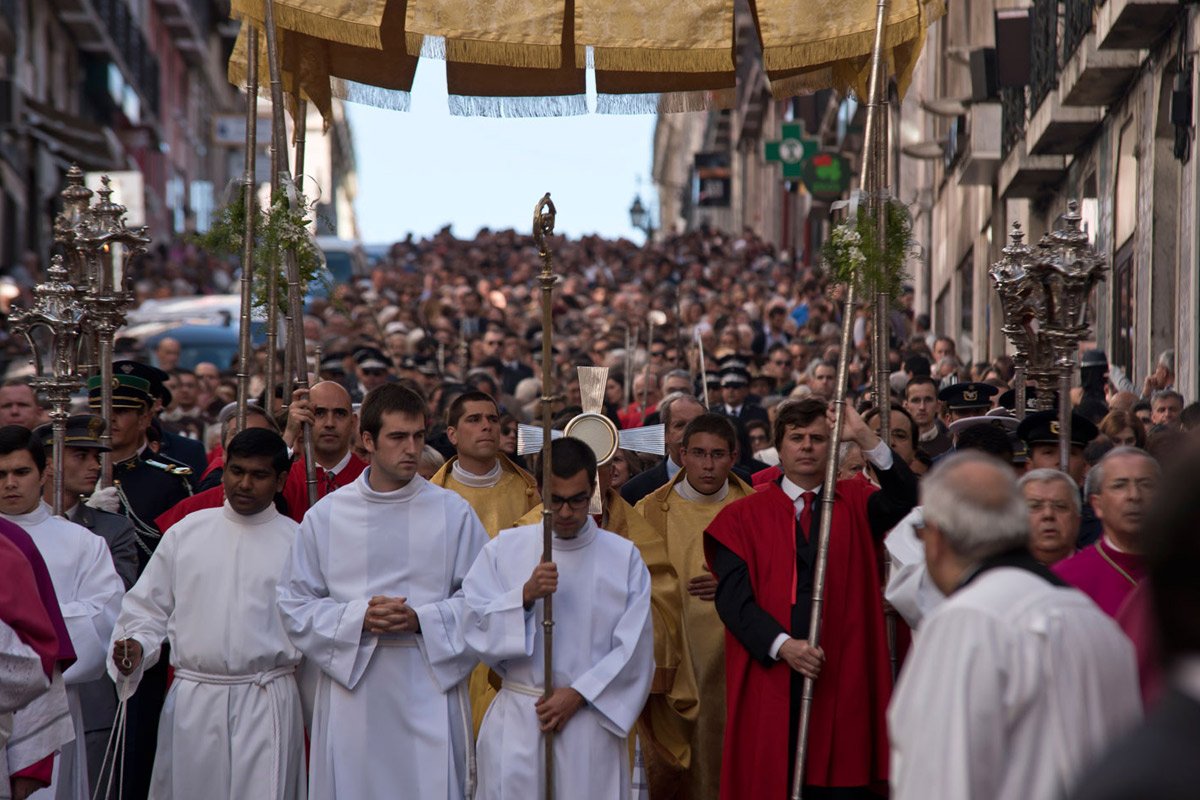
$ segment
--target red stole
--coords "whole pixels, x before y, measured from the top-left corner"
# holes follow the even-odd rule
[[[827,658],[815,689],[804,783],[819,786],[863,786],[886,781],[889,752],[885,716],[891,688],[881,592],[865,502],[874,488],[861,481],[840,481],[836,490],[826,576],[821,643]],[[722,768],[721,800],[785,797],[792,781],[788,771],[790,668],[782,661],[766,667],[754,660],[739,641],[726,631],[727,720]],[[797,565],[794,504],[777,484],[772,483],[724,508],[705,531],[747,562],[756,603],[785,627],[790,630],[793,579]]]

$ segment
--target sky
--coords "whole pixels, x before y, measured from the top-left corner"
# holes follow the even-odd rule
[[[390,243],[410,233],[424,237],[450,224],[456,237],[471,238],[481,228],[529,230],[536,202],[549,190],[558,210],[556,231],[573,237],[593,233],[641,242],[645,236],[630,225],[629,210],[639,186],[644,205],[653,206],[650,173],[654,116],[585,115],[565,118],[505,119],[451,117],[446,106],[445,63],[422,58],[416,74],[410,112],[398,112],[347,103],[357,163],[358,191],[356,210],[363,243]]]

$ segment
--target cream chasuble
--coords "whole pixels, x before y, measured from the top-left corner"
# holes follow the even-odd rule
[[[690,745],[690,764],[686,766],[691,800],[716,800],[718,795],[725,720],[725,675],[724,648],[725,628],[717,613],[714,602],[696,598],[687,592],[687,584],[693,578],[709,571],[704,557],[703,532],[720,510],[730,503],[753,493],[752,487],[730,473],[725,491],[708,500],[686,484],[686,470],[681,470],[672,480],[640,501],[636,508],[655,528],[665,541],[668,557],[678,576],[683,612],[682,634],[687,657],[684,665],[690,669],[698,691],[699,703],[672,722],[686,729]]]

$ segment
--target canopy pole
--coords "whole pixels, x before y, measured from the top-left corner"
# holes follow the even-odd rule
[[[807,642],[812,647],[819,647],[824,594],[837,474],[846,400],[849,364],[856,299],[856,280],[847,282],[834,400],[835,419],[830,438],[829,451],[821,499],[822,509],[819,526],[817,558],[814,573],[813,598]],[[875,37],[872,51],[867,126],[865,133],[864,188],[881,187],[885,181],[874,168],[878,158],[879,139],[878,114],[884,88],[883,39],[890,0],[877,0]],[[804,677],[791,794],[792,800],[802,800],[815,681]],[[878,204],[879,216],[883,216],[883,206]]]
[[[553,260],[547,237],[553,234],[556,214],[556,209],[547,192],[534,209],[533,233],[542,261],[542,267],[539,277],[542,305],[542,454],[542,498],[543,544],[542,563],[552,562],[552,540],[553,534],[551,502],[552,460],[551,446],[552,442],[553,366],[552,336],[553,316],[552,312],[553,290],[556,279],[553,270]],[[543,672],[544,676],[543,699],[549,699],[553,691],[553,595],[547,595],[543,600]],[[545,731],[544,736],[545,800],[554,800],[554,731]]]
[[[248,40],[245,123],[246,127],[243,185],[244,219],[240,311],[237,412],[237,430],[244,430],[246,422],[252,355],[251,335],[252,289],[256,215],[255,210],[255,177],[257,146],[257,107],[259,32],[254,24],[247,20]]]
[[[291,205],[291,177],[288,172],[286,134],[277,34],[274,13],[274,0],[267,0],[264,4],[272,101],[272,136],[273,150],[272,195],[285,186],[290,191],[283,201]],[[307,391],[309,387],[302,323],[302,295],[300,291],[299,265],[294,251],[289,249],[283,253],[287,277],[288,324],[286,345],[290,350],[292,370],[303,373],[287,376],[289,387],[295,377],[295,388]],[[304,423],[301,432],[305,464],[307,491],[310,506],[316,502],[317,492],[314,453],[311,425]],[[278,317],[278,273],[271,275],[269,296],[270,310],[277,316],[268,335],[274,335]],[[269,373],[274,376],[274,351],[268,361]],[[274,387],[273,382],[269,384],[268,403],[272,402]]]

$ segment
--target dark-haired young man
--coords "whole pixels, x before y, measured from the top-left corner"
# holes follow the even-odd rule
[[[669,557],[682,585],[682,631],[687,664],[695,679],[699,703],[684,719],[674,720],[683,726],[690,748],[690,765],[687,771],[688,795],[695,800],[716,799],[720,781],[720,766],[725,717],[725,632],[713,602],[718,581],[709,568],[704,553],[703,531],[725,506],[754,492],[752,487],[730,472],[738,457],[737,435],[731,420],[722,414],[707,413],[693,419],[684,431],[681,452],[681,469],[672,480],[640,501],[636,508],[664,539]]]
[[[553,561],[542,563],[543,529],[541,523],[507,530],[487,544],[462,585],[467,606],[462,630],[468,646],[501,675],[503,682],[479,735],[479,800],[539,796],[543,793],[542,732],[555,731],[555,783],[577,798],[629,799],[631,789],[627,739],[649,695],[654,670],[650,575],[633,542],[598,527],[588,512],[597,474],[596,458],[586,443],[567,437],[552,443],[550,493],[553,532]],[[542,599],[554,594],[555,642],[554,687],[550,696],[543,699]]]
[[[316,686],[309,767],[309,796],[323,798],[463,798],[467,792],[470,725],[465,679],[479,659],[461,646],[462,581],[488,537],[466,500],[423,479],[416,473],[426,431],[425,400],[404,385],[387,383],[370,391],[361,407],[360,428],[372,462],[351,486],[323,497],[305,516],[278,588],[278,605],[290,640],[322,670]],[[380,743],[400,742],[382,752]]]
[[[295,672],[302,656],[288,639],[276,609],[275,587],[297,533],[297,523],[278,513],[273,502],[285,483],[289,462],[286,445],[276,432],[255,428],[237,434],[228,445],[223,476],[224,507],[196,511],[179,522],[161,542],[135,587],[126,595],[114,633],[108,670],[123,698],[133,693],[146,669],[158,661],[163,641],[169,641],[174,678],[160,721],[161,746],[157,749],[149,791],[155,797],[212,798],[262,797],[283,800],[304,796],[303,722]]]
[[[917,374],[910,378],[904,393],[904,407],[917,425],[918,431],[917,448],[931,458],[935,458],[949,451],[953,446],[953,440],[947,427],[939,417],[938,389],[935,382],[928,374],[922,375]]]
[[[63,673],[75,734],[75,743],[64,748],[62,757],[57,763],[47,796],[79,799],[89,797],[85,732],[79,700],[79,686],[102,676],[108,640],[125,590],[104,540],[81,526],[54,515],[42,496],[44,484],[49,477],[42,441],[24,426],[11,425],[0,428],[0,517],[21,527],[33,540],[48,569],[77,660]]]
[[[782,797],[790,783],[803,677],[816,679],[805,774],[805,785],[842,790],[846,797],[869,796],[872,786],[886,780],[888,751],[885,712],[891,686],[874,533],[888,530],[916,504],[917,484],[910,470],[847,404],[843,421],[844,441],[858,445],[880,481],[880,492],[861,479],[838,481],[832,513],[821,647],[810,646],[808,639],[822,504],[823,483],[835,410],[812,398],[784,405],[777,416],[775,437],[784,476],[749,496],[727,506],[706,529],[705,552],[718,580],[715,606],[728,631],[726,641],[727,721],[721,783],[721,798]]]

